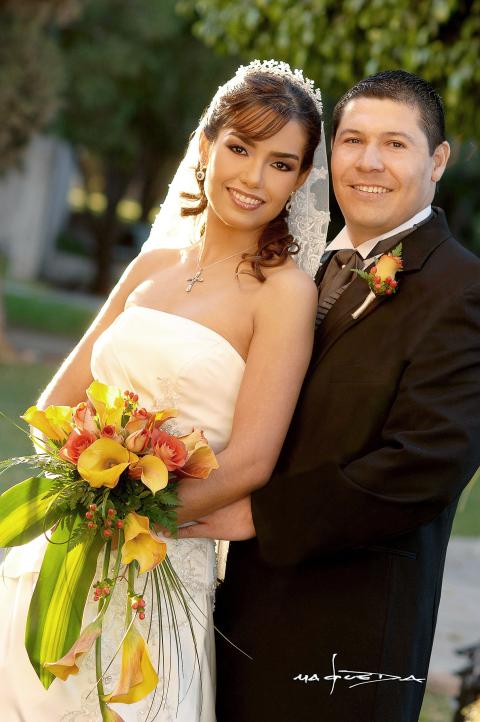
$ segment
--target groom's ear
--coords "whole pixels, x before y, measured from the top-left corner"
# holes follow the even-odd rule
[[[450,144],[446,141],[444,141],[438,145],[433,154],[433,165],[431,179],[435,183],[439,181],[444,173],[450,154]]]

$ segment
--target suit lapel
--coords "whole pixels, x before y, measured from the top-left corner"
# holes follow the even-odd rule
[[[321,263],[315,277],[315,282],[317,286],[319,286],[324,276],[330,260],[333,255],[334,255],[335,251],[329,251],[324,253],[321,259]]]
[[[367,283],[358,276],[345,290],[329,312],[317,331],[315,339],[312,360],[313,368],[317,365],[335,342],[347,331],[353,326],[362,321],[372,313],[384,302],[395,303],[395,296],[378,296],[357,319],[353,319],[351,315],[367,297],[369,290]],[[403,271],[399,277],[400,283],[403,275],[420,270],[430,254],[444,241],[451,235],[444,213],[441,209],[433,208],[434,213],[430,221],[422,225],[403,239]],[[317,281],[322,270],[321,279],[328,263],[324,263],[317,275]],[[400,284],[399,293],[403,292]]]

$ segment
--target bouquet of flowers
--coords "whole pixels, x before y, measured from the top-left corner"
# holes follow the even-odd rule
[[[152,582],[158,605],[180,603],[189,621],[194,644],[195,639],[185,590],[168,558],[166,543],[153,532],[163,528],[175,537],[178,477],[206,478],[219,465],[201,430],[179,437],[167,432],[163,424],[178,414],[175,409],[149,411],[138,407],[138,397],[133,391],[125,391],[94,381],[86,392],[87,400],[74,407],[54,406],[41,410],[33,405],[22,417],[29,425],[42,432],[42,436],[29,435],[35,443],[37,454],[0,461],[0,473],[18,464],[25,464],[41,470],[41,474],[24,479],[0,496],[0,547],[11,547],[24,544],[43,533],[49,541],[28,612],[25,642],[30,661],[45,689],[57,677],[63,680],[78,672],[82,659],[95,644],[97,688],[102,719],[121,722],[120,716],[107,705],[111,702],[131,703],[144,699],[158,684],[159,666],[153,667],[147,644],[134,622],[145,619],[147,612],[144,596],[148,581]],[[123,583],[126,598],[125,628],[121,644],[121,675],[114,690],[107,694],[104,689],[101,647],[105,618],[114,589]],[[82,630],[81,625],[90,590],[98,604],[96,618]],[[93,583],[100,554],[104,556],[102,577]]]

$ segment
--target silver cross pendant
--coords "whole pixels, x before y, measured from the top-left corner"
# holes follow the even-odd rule
[[[189,284],[185,287],[186,292],[190,292],[192,289],[195,283],[199,282],[203,282],[204,280],[205,279],[201,278],[202,270],[202,269],[199,269],[194,275],[192,278],[187,279],[188,283]]]

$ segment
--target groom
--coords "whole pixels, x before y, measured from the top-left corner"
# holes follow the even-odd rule
[[[328,247],[318,278],[320,293],[317,335],[311,364],[279,462],[269,483],[243,504],[243,519],[231,518],[228,535],[211,528],[211,536],[254,539],[231,543],[225,580],[217,592],[216,626],[253,659],[249,659],[218,637],[218,722],[416,722],[422,704],[439,603],[445,555],[458,498],[480,462],[480,262],[452,238],[444,213],[431,205],[449,156],[441,100],[427,82],[404,71],[387,71],[359,82],[338,102],[333,115],[332,170],[334,189],[347,225]],[[367,283],[350,269],[370,269],[377,258],[402,242],[403,265],[395,295],[379,295],[355,320],[352,315],[368,295]]]

